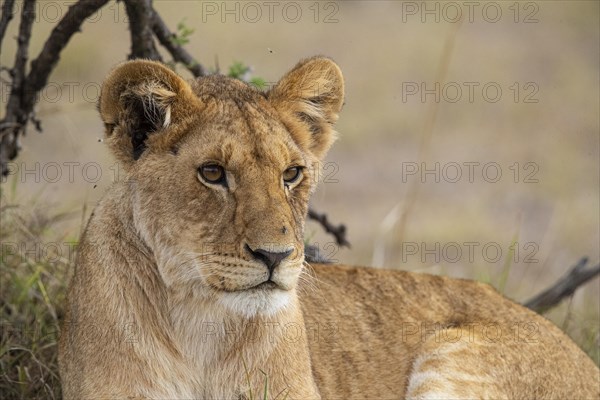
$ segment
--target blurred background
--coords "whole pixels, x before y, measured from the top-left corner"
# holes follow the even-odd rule
[[[345,263],[385,267],[471,278],[489,282],[519,303],[550,286],[584,255],[596,264],[599,258],[600,194],[599,140],[600,2],[593,1],[481,2],[324,1],[264,2],[154,1],[154,7],[173,30],[178,24],[193,30],[185,47],[206,67],[225,71],[237,61],[252,67],[252,74],[271,84],[301,59],[318,53],[332,57],[344,71],[347,99],[338,124],[340,136],[324,163],[323,181],[311,204],[335,223],[345,223],[351,249],[333,247],[333,239],[312,222],[307,226],[307,239],[318,246],[324,256]],[[3,200],[39,217],[39,210],[62,217],[43,234],[51,237],[76,239],[87,216],[114,178],[114,161],[100,140],[104,131],[95,107],[100,83],[112,66],[128,57],[131,43],[123,4],[110,2],[71,40],[38,103],[37,117],[42,120],[42,135],[30,128],[15,166],[21,169],[4,184]],[[546,315],[568,332],[598,362],[600,311],[600,281],[596,278]],[[29,52],[36,56],[52,27],[66,11],[65,3],[41,2]],[[1,65],[13,64],[17,23],[11,23],[3,49]],[[187,78],[192,77],[181,65],[176,70]],[[61,176],[57,179],[54,164],[60,165]],[[23,169],[39,171],[22,177]]]

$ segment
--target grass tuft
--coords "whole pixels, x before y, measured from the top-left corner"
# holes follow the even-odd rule
[[[15,205],[15,195],[11,189],[10,197],[0,193],[0,329],[0,391],[3,399],[61,399],[57,359],[58,326],[62,315],[61,309],[66,291],[67,274],[71,266],[73,258],[66,240],[53,229],[69,215],[65,214],[50,214],[39,208],[28,211],[21,206]]]

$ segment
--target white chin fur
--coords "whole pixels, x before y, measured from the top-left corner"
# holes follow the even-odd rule
[[[251,318],[259,315],[268,317],[273,315],[280,310],[289,304],[291,299],[291,292],[280,290],[262,290],[258,291],[225,292],[219,293],[218,302],[235,314],[247,318]]]

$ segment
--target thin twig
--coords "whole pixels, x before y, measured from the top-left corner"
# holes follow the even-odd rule
[[[570,296],[575,292],[577,288],[596,276],[600,273],[600,264],[592,268],[585,268],[588,262],[588,258],[584,257],[565,275],[549,288],[528,301],[524,303],[525,306],[539,313],[543,312],[553,307],[559,303],[565,298]]]
[[[12,77],[12,81],[10,93],[6,108],[6,116],[0,123],[3,128],[1,132],[0,149],[0,176],[3,176],[7,171],[6,165],[8,161],[15,158],[19,149],[19,144],[18,137],[24,126],[27,120],[28,113],[22,109],[23,100],[26,93],[25,88],[26,80],[25,76],[29,50],[29,45],[33,23],[35,19],[35,0],[24,0],[17,40],[17,50],[14,65],[11,73]]]
[[[131,34],[131,53],[128,59],[135,59],[139,58],[162,61],[161,57],[155,46],[152,31],[152,26],[155,13],[152,8],[152,0],[125,0],[124,2],[129,21],[129,26]]]
[[[312,209],[308,209],[308,218],[317,221],[324,228],[326,232],[334,236],[338,245],[343,246],[352,247],[346,238],[346,226],[342,224],[336,226],[330,223],[328,219],[326,214],[321,214]]]
[[[206,69],[182,47],[175,42],[176,35],[170,31],[165,23],[157,12],[153,10],[153,20],[152,29],[162,46],[166,48],[176,62],[182,63],[195,77],[199,77],[207,75]]]
[[[29,50],[29,45],[33,23],[35,19],[35,0],[25,0],[23,6],[17,41],[18,45],[14,65],[11,72],[12,80],[10,95],[7,105],[5,122],[11,123],[14,122],[20,123],[24,122],[24,117],[20,111],[21,104],[24,94],[23,92],[25,83],[26,67]]]
[[[5,0],[5,1],[2,7],[2,14],[0,18],[0,53],[2,52],[1,48],[2,44],[8,25],[13,17],[14,0]]]

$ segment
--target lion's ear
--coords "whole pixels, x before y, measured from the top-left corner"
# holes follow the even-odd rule
[[[148,145],[149,136],[157,134],[175,124],[184,117],[187,104],[194,98],[189,84],[176,74],[165,66],[157,62],[142,60],[136,60],[123,63],[116,67],[105,80],[102,86],[99,104],[99,110],[106,129],[106,141],[119,160],[127,165],[131,164],[140,157]]]
[[[323,57],[315,57],[300,62],[278,82],[272,90],[268,93],[268,97],[279,113],[290,132],[299,145],[309,150],[318,158],[322,159],[334,141],[336,136],[333,126],[337,120],[344,101],[344,85],[343,78],[340,68],[330,59]]]

